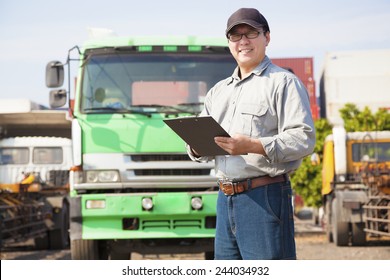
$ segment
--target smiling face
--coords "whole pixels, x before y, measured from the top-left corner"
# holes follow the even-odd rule
[[[229,35],[235,34],[246,34],[249,32],[260,31],[259,36],[252,39],[248,39],[247,36],[243,35],[241,39],[235,42],[229,41],[229,48],[239,67],[240,68],[241,78],[245,78],[265,57],[265,51],[268,44],[270,40],[270,33],[268,32],[265,33],[261,30],[257,30],[250,26],[245,24],[241,24],[234,27],[229,33]]]

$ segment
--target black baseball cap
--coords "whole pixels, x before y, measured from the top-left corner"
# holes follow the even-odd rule
[[[233,27],[239,24],[246,24],[251,26],[254,28],[258,29],[263,28],[265,32],[270,31],[269,28],[268,23],[264,16],[256,9],[252,8],[241,8],[232,14],[229,18],[227,22],[227,28],[225,32],[226,36],[227,35]]]

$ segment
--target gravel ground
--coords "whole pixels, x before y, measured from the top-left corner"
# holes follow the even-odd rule
[[[332,243],[328,243],[325,235],[321,227],[315,224],[311,217],[301,218],[296,217],[295,222],[296,240],[297,256],[298,260],[390,260],[390,237],[386,238],[382,237],[377,239],[369,238],[366,246],[362,247],[338,247]],[[40,251],[31,249],[33,242],[28,242],[18,249],[8,250],[0,253],[1,260],[42,260],[46,259],[55,260],[71,260],[70,250],[44,250]],[[141,255],[133,252],[132,259],[141,260],[157,260],[161,259],[166,260],[174,259],[187,260],[200,260],[204,259],[204,254],[187,254]]]
[[[321,232],[309,232],[305,233],[298,233],[296,238],[297,252],[297,256],[299,260],[390,260],[390,239],[384,240],[383,239],[377,240],[373,239],[369,240],[367,246],[361,247],[338,247],[333,244],[326,241],[325,235]],[[50,259],[67,260],[71,259],[69,250],[33,251],[35,250],[18,250],[14,251],[6,251],[1,253],[1,260],[39,260]],[[203,254],[169,255],[146,255],[132,254],[132,259],[144,260],[169,259],[177,259],[186,260],[190,259],[194,260],[203,259]]]
[[[308,234],[296,238],[297,258],[301,260],[390,260],[390,239],[368,239],[367,246],[361,247],[339,247],[332,243],[328,243],[324,234]]]

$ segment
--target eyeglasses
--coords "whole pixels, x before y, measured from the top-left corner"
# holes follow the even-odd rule
[[[264,32],[262,31],[249,31],[249,32],[242,34],[235,33],[231,34],[228,34],[228,39],[232,42],[237,42],[241,40],[244,34],[247,39],[254,39],[258,37],[260,33]]]

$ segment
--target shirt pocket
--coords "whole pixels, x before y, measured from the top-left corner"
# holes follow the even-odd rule
[[[256,104],[242,104],[241,110],[242,128],[243,134],[253,137],[258,137],[263,135],[265,131],[265,126],[266,114],[269,107]]]

